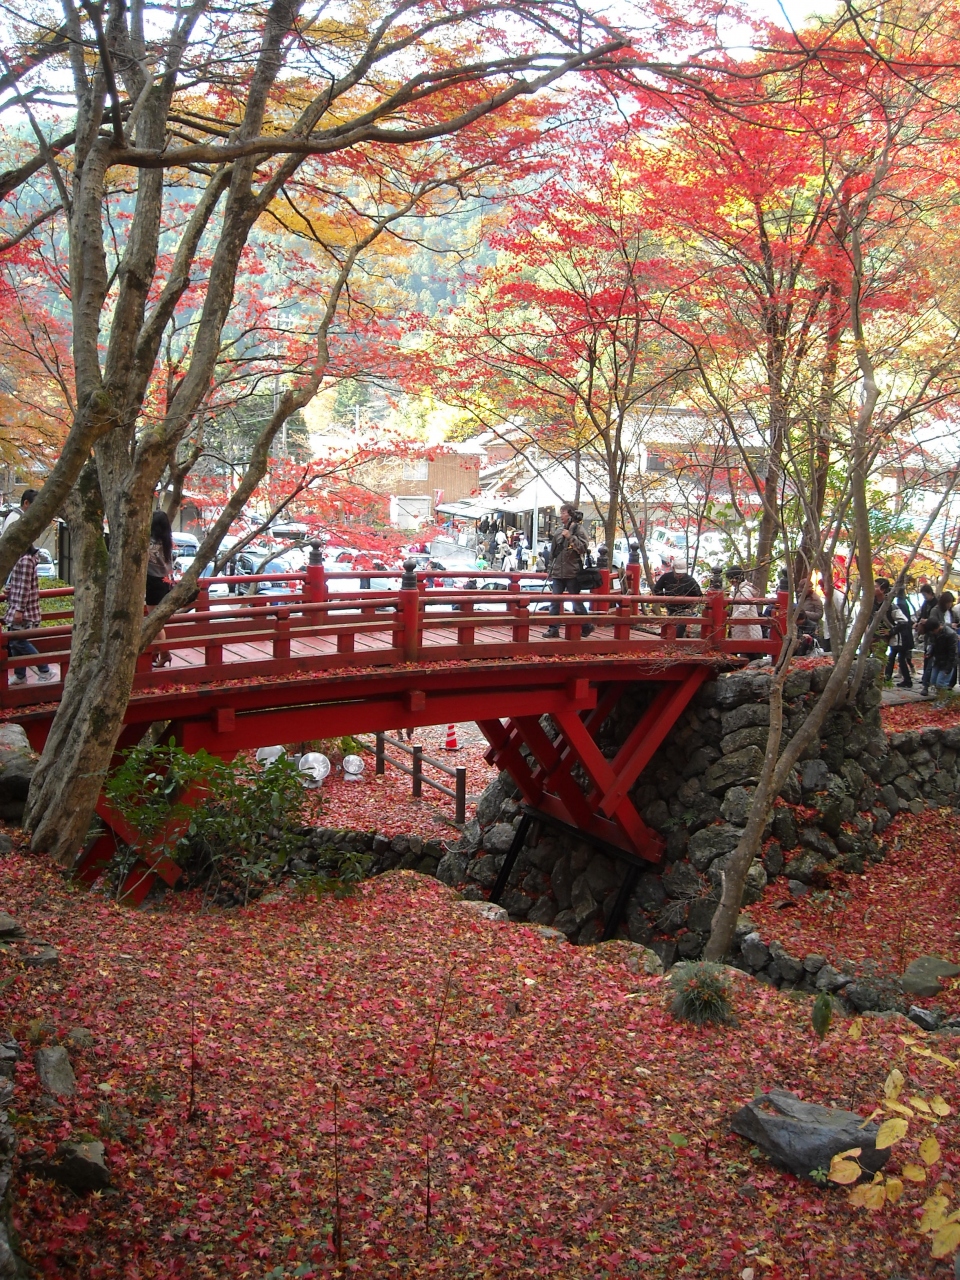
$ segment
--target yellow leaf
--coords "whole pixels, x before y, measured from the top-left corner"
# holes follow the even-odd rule
[[[856,1041],[861,1038],[863,1022],[862,1018],[856,1018],[851,1024],[847,1034],[849,1039]]]
[[[889,1074],[884,1084],[884,1095],[888,1100],[895,1101],[898,1099],[904,1084],[904,1077],[898,1068],[894,1068]]]
[[[923,1098],[916,1096],[911,1096],[909,1099],[910,1104],[916,1108],[919,1111],[925,1114],[931,1114],[931,1110],[929,1105]]]
[[[884,1104],[888,1110],[894,1111],[909,1118],[913,1118],[916,1113],[904,1104],[887,1100]]]
[[[904,1185],[902,1181],[895,1177],[888,1177],[886,1184],[886,1196],[888,1203],[893,1204],[897,1203],[903,1194],[904,1189]]]
[[[924,1211],[918,1228],[921,1233],[936,1231],[944,1224],[949,1203],[944,1195],[934,1194],[924,1202]]]
[[[852,1206],[863,1208],[874,1211],[881,1209],[886,1199],[886,1187],[881,1183],[871,1183],[856,1188],[850,1193],[849,1202]]]
[[[878,1131],[875,1142],[877,1149],[889,1148],[904,1137],[908,1130],[908,1122],[901,1118],[892,1118],[883,1122]]]
[[[919,1153],[925,1164],[931,1165],[937,1162],[941,1157],[941,1152],[939,1144],[935,1136],[930,1135],[919,1145]]]
[[[945,1117],[951,1114],[951,1108],[940,1095],[935,1095],[931,1100],[930,1104],[933,1111],[938,1117]]]
[[[860,1176],[862,1171],[859,1164],[834,1157],[832,1161],[828,1176],[830,1180],[842,1185],[847,1185],[856,1182]]]
[[[914,1182],[922,1182],[926,1180],[926,1170],[922,1167],[912,1163],[906,1163],[901,1170],[903,1177]]]
[[[931,1252],[934,1258],[944,1257],[954,1252],[960,1244],[960,1223],[949,1223],[937,1230],[933,1237]]]
[[[900,1036],[901,1041],[906,1045],[909,1046],[917,1043],[917,1038],[913,1036]]]

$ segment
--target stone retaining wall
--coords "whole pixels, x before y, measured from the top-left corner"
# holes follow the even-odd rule
[[[666,964],[701,956],[717,901],[724,861],[738,842],[763,760],[769,716],[769,674],[750,670],[724,676],[705,685],[630,793],[646,823],[662,834],[667,845],[665,866],[640,875],[617,934],[653,948]],[[783,878],[785,891],[798,895],[828,885],[833,870],[858,873],[884,856],[882,833],[896,812],[957,803],[960,726],[887,735],[880,724],[880,663],[870,660],[867,678],[853,703],[828,715],[820,741],[810,745],[770,812],[762,853],[750,871],[743,905],[756,901],[771,878]],[[598,942],[616,898],[625,868],[585,843],[544,830],[538,843],[524,846],[501,901],[513,919],[554,926],[579,945]],[[437,877],[478,898],[493,885],[520,818],[516,787],[503,773],[484,794],[458,845],[438,862]],[[746,919],[738,931],[738,963],[765,981],[813,990],[828,988],[822,957],[797,958],[759,940]],[[827,664],[791,672],[784,690],[785,738],[796,732],[826,684],[832,667]],[[643,686],[625,697],[602,730],[600,745],[609,759],[624,740],[651,694]],[[850,983],[851,974],[840,975],[834,990]]]

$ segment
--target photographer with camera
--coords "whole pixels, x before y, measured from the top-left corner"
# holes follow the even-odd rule
[[[565,504],[560,507],[561,527],[553,537],[550,550],[549,570],[551,574],[551,592],[556,595],[564,594],[579,595],[578,577],[583,569],[588,546],[587,538],[582,527],[583,513],[578,511],[570,504]],[[549,612],[553,616],[561,615],[563,604],[559,599],[550,603]],[[548,638],[560,638],[559,626],[555,624],[550,626],[543,635]],[[588,611],[581,601],[573,600],[574,613],[587,616]],[[594,629],[594,625],[587,623],[582,626],[581,634],[586,638]]]

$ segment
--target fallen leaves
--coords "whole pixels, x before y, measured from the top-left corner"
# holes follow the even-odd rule
[[[778,1086],[865,1114],[864,1098],[926,1100],[939,1138],[939,1163],[907,1150],[932,1191],[958,1176],[956,1076],[877,1020],[863,1019],[858,1040],[837,1033],[818,1046],[809,1029],[809,1006],[746,980],[736,987],[737,1026],[699,1030],[676,1023],[665,1008],[665,986],[594,950],[572,948],[524,926],[490,926],[454,909],[450,890],[414,873],[394,873],[366,884],[349,900],[286,899],[241,910],[199,914],[199,895],[170,894],[161,910],[130,912],[94,894],[79,895],[42,859],[18,852],[2,861],[6,908],[59,949],[57,971],[19,969],[3,996],[3,1022],[27,1048],[29,1028],[57,1043],[78,1025],[93,1032],[94,1047],[72,1049],[78,1094],[52,1108],[42,1094],[28,1053],[17,1069],[17,1130],[23,1147],[14,1186],[14,1215],[32,1265],[40,1275],[98,1280],[198,1280],[338,1275],[469,1280],[550,1276],[552,1280],[735,1276],[752,1269],[766,1280],[852,1280],[864,1256],[878,1272],[932,1280],[942,1273],[916,1229],[925,1188],[903,1168],[885,1182],[883,1213],[858,1211],[838,1189],[801,1182],[755,1157],[727,1130],[727,1117],[757,1090]],[[82,1133],[105,1142],[114,1188],[84,1202],[25,1171],[27,1155]],[[935,1231],[952,1227],[950,1198]],[[862,1193],[867,1208],[878,1195],[867,1182]],[[344,1266],[336,1259],[341,1228]]]

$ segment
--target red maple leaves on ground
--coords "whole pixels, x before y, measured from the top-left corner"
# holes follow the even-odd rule
[[[810,1030],[810,1004],[739,978],[735,1026],[700,1030],[672,1020],[661,980],[636,977],[622,961],[623,944],[578,950],[527,927],[480,922],[441,884],[409,872],[381,876],[348,900],[284,897],[243,910],[199,914],[197,895],[170,895],[161,910],[133,912],[70,888],[44,859],[16,852],[4,861],[5,906],[35,935],[59,947],[58,969],[11,969],[1,1019],[28,1052],[17,1068],[16,1123],[22,1145],[13,1209],[29,1260],[42,1275],[93,1280],[315,1275],[616,1278],[739,1277],[750,1267],[766,1280],[849,1280],[898,1273],[920,1280],[946,1275],[914,1228],[918,1207],[930,1188],[910,1187],[900,1203],[877,1216],[852,1210],[842,1191],[801,1182],[756,1157],[728,1131],[728,1116],[757,1090],[781,1085],[814,1100],[870,1110],[890,1065],[899,1064],[915,1092],[940,1091],[955,1110],[939,1127],[943,1180],[958,1178],[957,1072],[910,1052],[891,1025],[869,1022],[855,1041],[841,1017],[821,1048]],[[29,1151],[85,1134],[105,1140],[114,1189],[82,1199],[27,1172]],[[79,1093],[58,1103],[44,1097],[34,1072],[30,1040],[58,1041],[77,1025],[93,1032],[93,1048],[72,1051]],[[926,1042],[957,1059],[957,1041]]]

